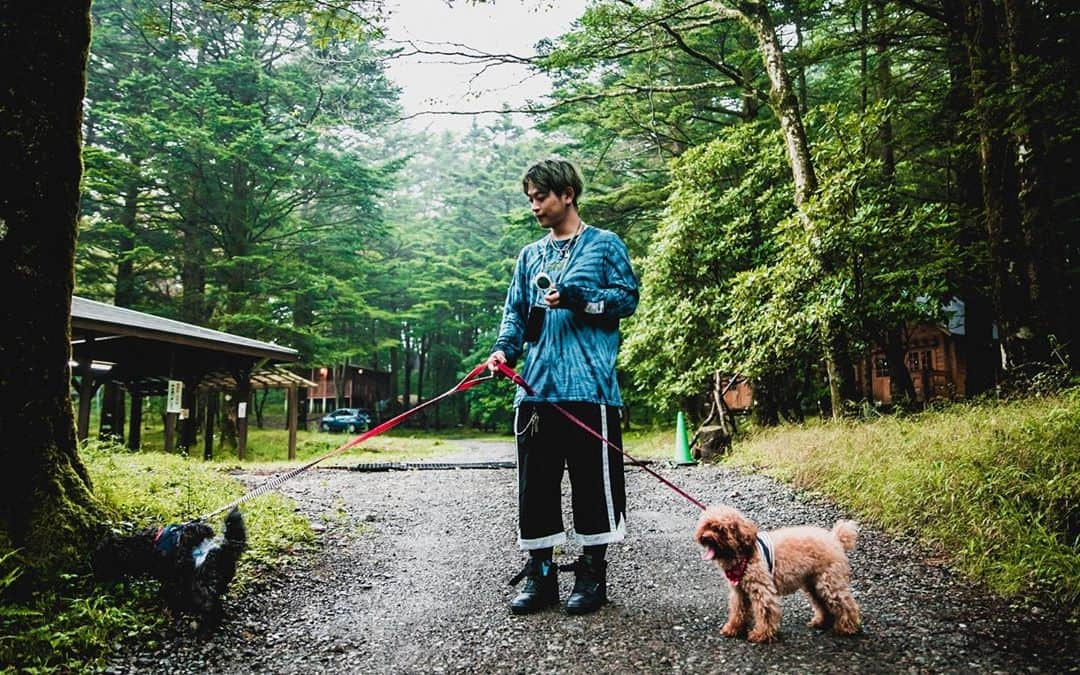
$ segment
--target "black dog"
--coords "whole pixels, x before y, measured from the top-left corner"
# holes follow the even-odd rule
[[[223,614],[222,598],[235,574],[237,561],[246,547],[246,531],[240,511],[235,508],[226,516],[224,538],[214,540],[214,531],[210,526],[200,521],[169,525],[161,528],[150,528],[129,536],[108,535],[94,551],[91,562],[96,577],[103,581],[119,581],[126,578],[151,577],[160,581],[163,598],[173,612],[200,616],[203,626],[216,625]]]

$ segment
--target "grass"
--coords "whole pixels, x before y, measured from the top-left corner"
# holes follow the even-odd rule
[[[25,673],[96,672],[111,646],[122,640],[154,641],[164,622],[154,582],[147,581],[112,588],[95,584],[86,573],[65,575],[60,587],[39,593],[29,605],[0,605],[0,672],[13,668]],[[97,496],[124,520],[139,527],[185,521],[229,502],[244,492],[240,483],[228,473],[229,466],[155,452],[136,454],[114,445],[90,442],[79,451],[90,472]],[[295,513],[290,502],[273,493],[246,503],[243,510],[248,530],[248,548],[230,592],[240,593],[259,584],[267,571],[275,569],[308,546],[314,539],[306,520]],[[20,571],[0,561],[0,590],[11,584]],[[213,526],[221,531],[221,517]]]
[[[397,428],[368,440],[328,460],[331,464],[348,464],[375,462],[413,460],[454,449],[452,441],[473,438],[502,438],[495,435],[460,429],[450,429],[438,432]],[[288,458],[288,432],[283,429],[265,429],[251,428],[248,432],[248,440],[243,465],[266,469],[295,465]],[[297,432],[296,462],[306,462],[328,453],[353,439],[355,435],[302,431]],[[235,449],[224,449],[215,444],[212,463],[240,466]],[[151,429],[143,433],[142,446],[144,450],[164,448],[163,435],[160,430]],[[202,458],[203,447],[201,441],[188,450],[191,456]]]
[[[736,442],[727,464],[769,474],[805,489],[820,492],[869,521],[889,531],[914,534],[952,560],[958,569],[1008,598],[1060,608],[1075,622],[1080,620],[1080,390],[1075,389],[1053,397],[1015,401],[964,404],[908,416],[886,417],[871,422],[831,423],[808,427],[785,427],[760,431]]]
[[[670,428],[652,428],[650,429],[633,429],[623,434],[623,449],[636,459],[658,461],[675,459],[675,431]]]

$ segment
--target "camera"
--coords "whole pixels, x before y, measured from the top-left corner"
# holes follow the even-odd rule
[[[545,294],[550,293],[554,291],[554,282],[550,276],[545,272],[541,271],[534,277],[533,282],[536,287]]]
[[[534,304],[530,308],[527,318],[523,338],[525,342],[532,343],[536,342],[541,334],[546,314],[546,307],[539,304]],[[547,295],[555,291],[554,281],[546,272],[540,271],[533,279],[533,284],[542,294]]]

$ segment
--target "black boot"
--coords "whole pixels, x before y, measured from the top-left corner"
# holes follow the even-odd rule
[[[536,612],[559,602],[558,569],[550,559],[543,559],[530,557],[525,566],[509,583],[513,586],[525,578],[525,585],[515,598],[510,603],[511,612],[515,614],[526,614]]]
[[[559,568],[565,571],[574,571],[576,579],[573,591],[566,603],[565,608],[568,614],[586,614],[596,611],[607,601],[606,592],[606,563],[604,559],[582,554],[574,563]]]

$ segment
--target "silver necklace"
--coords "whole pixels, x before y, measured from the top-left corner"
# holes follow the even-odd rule
[[[574,234],[564,246],[559,246],[553,236],[549,233],[549,238],[543,254],[543,265],[547,270],[547,260],[548,248],[552,249],[554,258],[553,267],[560,269],[567,263],[570,256],[585,227],[585,223],[581,222]]]

